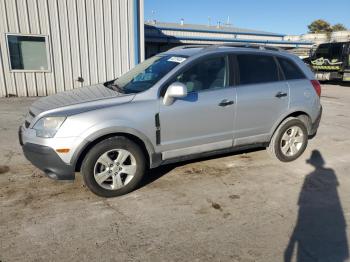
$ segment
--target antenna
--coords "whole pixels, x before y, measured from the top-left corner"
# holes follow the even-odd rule
[[[183,27],[184,24],[184,20],[185,19],[181,18],[180,23]]]
[[[230,23],[230,16],[228,16],[227,19],[227,21],[225,25],[229,27],[233,25]]]
[[[154,10],[152,10],[151,13],[151,19],[154,24],[156,23],[155,15],[156,11]]]

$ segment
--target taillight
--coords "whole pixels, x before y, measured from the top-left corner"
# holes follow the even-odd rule
[[[321,86],[318,80],[311,80],[311,82],[316,92],[319,97],[321,96]]]

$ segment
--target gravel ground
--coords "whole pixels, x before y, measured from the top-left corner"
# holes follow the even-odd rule
[[[127,195],[112,199],[103,199],[88,192],[79,174],[74,182],[51,181],[24,159],[17,141],[17,130],[28,107],[35,100],[31,98],[18,98],[0,99],[0,261],[145,261],[347,261],[349,254],[349,245],[347,239],[350,235],[346,225],[350,223],[350,140],[349,136],[350,120],[350,86],[324,85],[322,101],[324,112],[318,135],[312,140],[303,156],[294,162],[286,164],[271,159],[265,149],[226,155],[162,167],[152,171],[143,187]]]

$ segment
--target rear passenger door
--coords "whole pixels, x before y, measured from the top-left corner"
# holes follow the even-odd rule
[[[277,61],[272,55],[252,53],[250,54],[238,54],[234,57],[238,81],[237,89],[237,97],[235,131],[234,136],[235,140],[233,144],[238,145],[249,144],[259,142],[264,142],[268,140],[271,129],[278,119],[288,110],[289,102],[289,90],[287,82],[283,80],[283,76],[279,68]]]
[[[316,107],[318,110],[318,106],[319,101],[318,97],[314,95],[314,90],[310,86],[310,81],[305,75],[296,63],[292,60],[288,58],[282,57],[278,57],[277,59],[282,70],[289,87],[290,93],[290,97],[289,101],[290,109],[293,111],[302,109],[306,112],[312,112]]]

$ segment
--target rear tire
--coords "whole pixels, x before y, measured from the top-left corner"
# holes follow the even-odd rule
[[[283,162],[289,162],[294,160],[301,156],[305,150],[307,146],[308,140],[308,135],[307,128],[303,122],[299,118],[289,117],[282,122],[277,129],[274,134],[270,142],[268,149],[269,153],[275,158]]]
[[[146,167],[144,154],[140,147],[132,141],[122,136],[116,136],[102,141],[97,144],[88,152],[83,161],[81,169],[85,185],[95,194],[102,197],[114,197],[126,194],[134,190],[138,186],[144,175]]]

